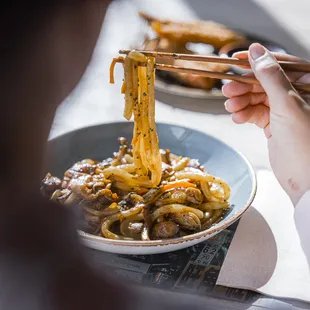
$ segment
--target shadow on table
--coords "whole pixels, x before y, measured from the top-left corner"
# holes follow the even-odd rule
[[[277,248],[273,233],[265,219],[254,207],[250,207],[244,214],[236,232],[235,238],[239,236],[237,239],[232,242],[230,250],[222,267],[220,276],[219,277],[219,282],[221,285],[237,287],[245,289],[252,288],[250,289],[258,290],[267,284],[273,275],[277,262],[278,257]],[[255,270],[250,269],[246,266],[256,266]],[[237,272],[234,267],[234,266],[237,266]],[[252,263],[246,263],[250,261],[251,259]],[[245,266],[241,267],[244,262]],[[262,251],[261,253],[258,249]],[[262,261],[259,257],[263,259]]]
[[[218,280],[219,286],[217,286],[213,293],[213,297],[218,298],[223,298],[240,303],[243,305],[235,309],[257,309],[256,307],[268,308],[272,298],[266,297],[262,299],[262,295],[258,294],[251,296],[250,292],[247,293],[247,288],[253,291],[257,291],[268,283],[272,276],[276,267],[278,256],[276,243],[272,232],[268,224],[264,218],[255,208],[251,207],[245,212],[239,225],[235,237],[239,236],[238,240],[233,240],[221,270]],[[271,309],[277,309],[278,302],[280,310],[283,306],[283,302],[273,298],[274,307]],[[256,249],[261,249],[264,253],[259,253]],[[247,263],[251,260],[255,260],[255,263]],[[254,270],[248,266],[256,266]],[[231,290],[226,288],[231,286]],[[225,297],[223,295],[224,291]]]

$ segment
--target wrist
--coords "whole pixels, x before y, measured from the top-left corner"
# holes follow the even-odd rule
[[[306,193],[310,190],[310,186],[306,186],[302,188],[295,189],[289,188],[291,189],[287,190],[287,193],[291,200],[295,208],[299,202]]]

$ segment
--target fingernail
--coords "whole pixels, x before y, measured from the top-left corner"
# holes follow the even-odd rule
[[[231,81],[228,83],[223,85],[222,88],[222,92],[225,97],[229,97],[225,94],[226,88],[227,86],[225,85],[228,85]]]
[[[233,111],[231,103],[233,102],[232,98],[231,98],[227,100],[226,100],[224,104],[225,108],[227,112],[232,113]]]
[[[249,49],[250,54],[252,58],[252,59],[256,60],[261,57],[265,55],[266,51],[266,50],[261,44],[255,43],[256,44],[252,44]]]

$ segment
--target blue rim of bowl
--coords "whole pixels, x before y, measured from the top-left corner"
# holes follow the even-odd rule
[[[257,180],[255,171],[249,160],[241,153],[219,139],[218,139],[203,132],[187,127],[165,123],[156,123],[156,125],[167,125],[192,131],[197,133],[204,134],[226,146],[226,147],[235,152],[242,158],[248,167],[253,184],[250,196],[248,200],[242,209],[238,213],[228,220],[221,221],[208,229],[189,235],[181,237],[161,240],[141,241],[121,240],[109,239],[99,236],[97,236],[77,230],[83,242],[90,242],[98,244],[103,244],[127,247],[147,247],[168,246],[172,244],[180,244],[191,241],[198,240],[210,235],[212,236],[228,227],[238,220],[251,205],[255,197],[257,190]],[[88,129],[106,125],[121,125],[130,123],[128,122],[124,122],[110,122],[83,127],[65,133],[48,140],[48,143],[58,139],[70,133],[82,131],[88,128]]]

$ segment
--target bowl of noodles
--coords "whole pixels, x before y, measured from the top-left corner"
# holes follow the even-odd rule
[[[80,236],[87,246],[99,250],[124,254],[150,254],[168,252],[191,246],[212,237],[239,219],[249,206],[254,198],[256,190],[256,178],[252,167],[244,157],[222,142],[206,134],[179,126],[155,123],[155,100],[154,95],[155,59],[134,51],[125,58],[119,57],[114,59],[111,66],[111,82],[114,82],[113,69],[117,62],[123,63],[125,76],[122,91],[125,95],[124,117],[129,121],[132,117],[135,122],[125,122],[106,124],[80,129],[56,138],[48,142],[46,175],[42,181],[41,191],[44,196],[58,204],[70,209],[77,215]]]
[[[250,205],[256,192],[256,181],[253,169],[247,160],[237,152],[222,142],[206,134],[182,127],[165,124],[157,124],[157,130],[162,150],[162,157],[169,155],[174,166],[181,162],[180,155],[191,160],[182,171],[191,170],[201,174],[195,170],[204,167],[204,172],[226,181],[230,188],[230,196],[227,203],[203,203],[198,207],[198,211],[202,211],[204,218],[200,219],[200,212],[190,216],[192,209],[181,209],[186,206],[190,208],[196,207],[200,201],[199,184],[195,187],[182,187],[182,183],[174,183],[175,188],[164,187],[176,181],[171,181],[158,186],[167,190],[159,197],[155,198],[155,203],[151,204],[151,213],[168,205],[164,211],[169,213],[164,213],[151,224],[163,223],[168,227],[163,226],[162,236],[167,238],[158,239],[151,233],[150,240],[143,241],[141,236],[143,230],[141,210],[135,218],[133,213],[131,227],[133,232],[122,234],[120,230],[120,225],[126,223],[130,225],[130,217],[124,218],[117,222],[111,228],[111,232],[119,237],[106,238],[102,234],[101,228],[103,219],[111,217],[116,214],[118,209],[113,209],[113,198],[109,191],[100,192],[100,184],[97,184],[97,196],[91,196],[92,192],[83,193],[83,186],[87,185],[93,189],[95,184],[91,184],[91,176],[96,166],[104,166],[115,157],[119,155],[119,149],[121,145],[117,138],[122,137],[129,141],[132,137],[133,123],[122,122],[94,126],[80,129],[55,138],[48,143],[48,162],[47,169],[53,177],[57,177],[64,183],[65,175],[73,180],[73,176],[80,175],[80,179],[75,186],[71,184],[71,190],[63,184],[64,188],[55,193],[52,199],[64,204],[70,208],[81,208],[83,212],[79,214],[80,228],[79,233],[84,244],[91,248],[115,253],[128,254],[150,254],[168,252],[191,246],[212,237],[239,219]],[[123,197],[119,191],[119,197],[114,197],[116,204],[125,206],[123,213],[135,207],[146,194],[142,192],[129,194],[125,192]],[[176,211],[170,208],[172,204],[179,206],[181,211],[176,217],[168,211]],[[179,216],[186,214],[185,221]],[[195,221],[198,216],[201,226]],[[81,196],[74,199],[74,195]],[[141,204],[134,212],[141,208]],[[173,236],[169,237],[170,230]],[[198,194],[190,196],[193,192]],[[125,157],[130,160],[130,155]],[[124,139],[118,139],[125,143]],[[177,227],[170,223],[176,223]]]

